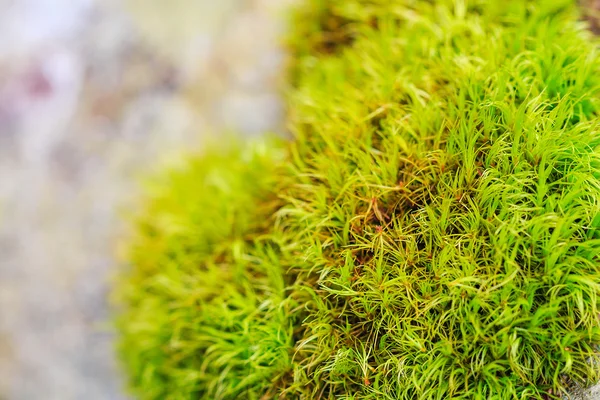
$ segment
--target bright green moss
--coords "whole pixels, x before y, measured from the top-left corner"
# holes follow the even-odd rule
[[[120,320],[122,353],[141,398],[203,399],[270,398],[309,399],[553,399],[574,384],[588,385],[598,381],[600,266],[600,133],[599,105],[600,67],[596,42],[578,21],[574,2],[553,0],[441,1],[312,0],[297,14],[296,33],[290,41],[294,60],[289,97],[289,124],[295,136],[282,162],[264,147],[193,161],[187,170],[174,174],[150,201],[131,252],[132,271],[119,286],[125,310]]]
[[[137,232],[128,255],[133,269],[120,280],[116,295],[126,308],[119,317],[118,326],[121,332],[120,350],[139,397],[146,399],[241,398],[258,399],[265,393],[264,389],[280,374],[287,371],[291,362],[290,352],[293,345],[289,307],[291,301],[285,299],[283,270],[273,252],[273,244],[266,235],[270,227],[274,210],[278,208],[279,202],[268,190],[273,184],[274,169],[281,159],[281,151],[273,141],[252,144],[245,149],[212,149],[204,157],[190,161],[185,170],[170,171],[156,183],[137,224]]]

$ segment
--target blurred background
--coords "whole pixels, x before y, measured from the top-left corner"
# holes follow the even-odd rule
[[[247,136],[281,129],[282,107],[277,90],[284,57],[279,47],[287,0],[0,0],[0,400],[73,399],[124,399],[123,384],[113,353],[107,296],[110,276],[119,265],[114,254],[124,225],[122,216],[139,192],[139,179],[162,165],[180,160],[184,153],[201,148],[203,137],[210,133],[233,131]]]

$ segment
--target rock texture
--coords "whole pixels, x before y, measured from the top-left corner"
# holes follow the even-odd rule
[[[119,399],[125,397],[113,355],[107,296],[110,275],[118,264],[115,254],[125,212],[138,191],[138,178],[164,163],[176,162],[182,152],[201,147],[203,135],[230,129],[248,135],[279,128],[282,115],[276,80],[283,60],[277,45],[282,22],[278,14],[282,2],[272,1],[227,0],[222,2],[185,0],[157,1],[30,0],[21,2],[0,0],[0,35],[12,38],[0,44],[0,399],[22,400]]]

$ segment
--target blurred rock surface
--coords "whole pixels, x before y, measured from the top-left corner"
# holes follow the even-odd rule
[[[190,148],[199,148],[205,133],[232,130],[248,135],[281,128],[281,107],[276,84],[283,60],[278,45],[282,25],[279,13],[284,1],[211,0],[0,0],[0,101],[0,399],[21,400],[119,399],[125,397],[113,354],[106,296],[109,276],[115,269],[115,243],[123,226],[122,212],[139,191],[138,178],[175,159]]]

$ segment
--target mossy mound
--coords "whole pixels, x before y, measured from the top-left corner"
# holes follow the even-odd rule
[[[243,398],[258,398],[264,394],[264,383],[291,367],[292,325],[285,289],[288,284],[269,237],[273,212],[280,207],[280,201],[267,190],[273,185],[274,170],[282,157],[282,150],[273,142],[258,142],[244,148],[214,148],[204,157],[190,161],[185,169],[170,171],[153,183],[146,205],[136,223],[136,233],[128,252],[129,260],[133,268],[118,283],[116,297],[125,308],[117,321],[121,336],[119,351],[141,398],[159,399],[234,398],[243,392]]]
[[[130,254],[132,270],[121,279],[117,289],[123,309],[119,320],[122,353],[138,394],[143,399],[450,399],[558,399],[570,386],[597,383],[599,377],[600,215],[600,67],[596,43],[581,24],[573,1],[433,1],[312,0],[297,15],[296,32],[290,41],[293,55],[288,101],[290,126],[296,140],[282,146],[270,141],[192,161],[188,169],[171,174],[143,212]]]

